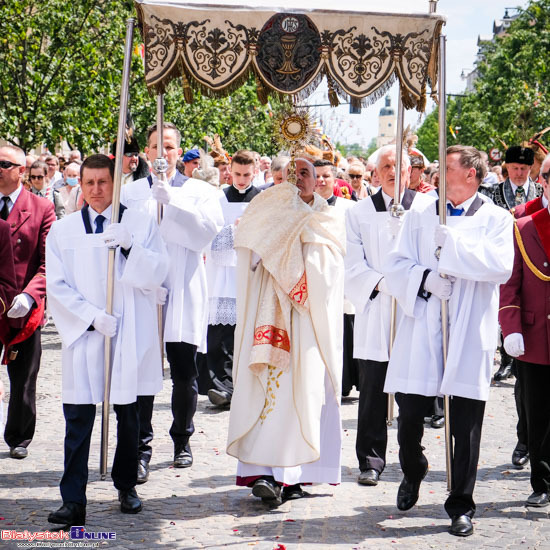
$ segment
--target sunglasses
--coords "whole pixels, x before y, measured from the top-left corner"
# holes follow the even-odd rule
[[[135,152],[137,153],[131,152],[126,152],[128,153],[124,153],[124,156],[129,158],[134,157],[138,157],[139,155],[139,153]]]
[[[542,177],[548,184],[549,180],[550,172],[546,172],[541,174]]]
[[[41,175],[31,175],[30,178],[32,180],[40,180],[44,179],[45,176]]]
[[[0,168],[5,169],[10,169],[14,167],[18,167],[22,165],[21,164],[17,164],[10,161],[2,160],[0,160]]]
[[[361,179],[363,176],[360,174],[349,174],[349,177],[352,179]]]

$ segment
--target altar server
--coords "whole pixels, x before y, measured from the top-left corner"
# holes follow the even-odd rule
[[[445,508],[452,521],[450,533],[457,536],[467,536],[473,533],[471,520],[476,510],[473,498],[485,402],[488,398],[494,354],[497,343],[497,320],[500,284],[510,278],[513,262],[512,217],[508,212],[481,199],[477,191],[486,171],[481,154],[475,148],[457,145],[447,149],[447,205],[440,205],[439,200],[407,215],[393,251],[389,254],[384,270],[389,292],[397,298],[404,313],[398,328],[386,378],[385,391],[394,393],[399,407],[398,431],[399,455],[404,477],[398,490],[397,505],[400,510],[408,510],[417,502],[421,482],[428,470],[428,462],[422,451],[423,420],[437,395],[450,395],[450,427],[454,443],[451,492],[446,501]],[[441,308],[441,299],[449,300],[449,341],[447,363],[443,371]],[[439,224],[438,212],[440,207],[448,208],[449,216],[445,226]]]
[[[137,395],[154,395],[162,389],[162,381],[159,344],[156,332],[156,292],[167,275],[169,260],[154,219],[147,215],[120,205],[119,223],[110,223],[114,164],[106,155],[91,155],[81,165],[81,184],[86,206],[53,224],[46,243],[47,294],[49,307],[62,340],[62,389],[63,409],[66,422],[64,471],[60,486],[63,505],[47,519],[54,524],[82,525],[85,521],[89,447],[97,404],[104,400],[104,337],[112,337],[112,379],[110,396],[117,418],[117,443],[111,476],[118,491],[122,513],[138,513],[143,506],[135,490],[138,464],[138,420]],[[116,247],[113,315],[105,312],[108,247]]]

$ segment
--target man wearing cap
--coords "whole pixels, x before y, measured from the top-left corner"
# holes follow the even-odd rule
[[[184,181],[192,177],[193,170],[200,167],[200,151],[197,149],[191,149],[186,152],[183,157],[184,169]]]
[[[422,156],[415,154],[411,154],[410,157],[411,168],[410,177],[408,188],[420,193],[427,193],[434,190],[435,187],[425,182],[422,178],[425,167],[424,160]]]
[[[147,177],[150,172],[149,168],[146,162],[139,154],[140,153],[139,144],[134,136],[125,139],[122,163],[122,185]],[[117,141],[115,140],[112,146],[112,155],[115,156],[116,154]]]
[[[542,195],[542,187],[530,179],[530,171],[534,161],[534,152],[530,147],[512,146],[507,149],[505,156],[505,162],[509,177],[504,182],[492,187],[488,192],[486,188],[480,188],[481,192],[487,194],[496,204],[513,212],[515,208]],[[512,463],[518,468],[522,468],[528,463],[528,446],[521,393],[521,381],[516,377],[514,392],[516,399],[516,407],[518,416],[517,433],[518,440],[512,455]],[[515,372],[513,357],[509,356],[503,344],[501,336],[500,354],[501,360],[499,369],[494,376],[494,380],[499,381],[507,379]]]

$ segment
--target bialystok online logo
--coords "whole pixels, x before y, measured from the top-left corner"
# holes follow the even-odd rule
[[[72,526],[70,532],[70,536],[71,540],[116,540],[116,532],[88,532],[84,526]]]

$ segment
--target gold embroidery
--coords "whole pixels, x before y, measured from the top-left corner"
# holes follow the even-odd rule
[[[266,392],[266,397],[264,405],[260,418],[262,425],[268,414],[274,410],[276,397],[275,388],[279,389],[280,385],[278,379],[283,373],[283,371],[271,365],[268,365],[268,380]],[[278,374],[275,374],[276,370],[280,370]]]
[[[514,223],[514,229],[517,243],[524,261],[527,265],[530,270],[536,277],[545,282],[550,282],[550,277],[543,274],[533,263],[527,254],[522,239],[517,223]]]
[[[0,297],[0,301],[2,305],[3,309],[2,313],[3,315],[6,311],[6,305],[4,301]]]
[[[256,328],[254,338],[254,346],[259,345],[270,345],[288,352],[290,351],[290,343],[287,331],[272,325],[263,325]]]
[[[506,306],[504,306],[498,310],[501,311],[508,308],[514,308],[521,309],[520,306],[514,305],[510,305]]]
[[[289,294],[290,298],[299,304],[304,305],[307,300],[308,296],[307,282],[306,275],[305,270],[300,279],[293,288]]]

